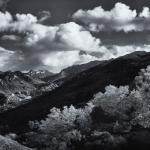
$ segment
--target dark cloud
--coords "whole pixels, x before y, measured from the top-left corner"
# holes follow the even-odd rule
[[[7,5],[7,3],[11,0],[0,0],[0,10],[4,10],[3,11],[6,9]]]
[[[42,10],[44,11],[40,11],[38,14],[39,23],[43,23],[46,24],[49,20],[51,17],[51,12],[50,11]]]

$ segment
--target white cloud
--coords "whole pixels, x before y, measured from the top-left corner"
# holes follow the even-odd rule
[[[113,9],[109,11],[105,11],[101,6],[97,7],[92,10],[88,10],[86,11],[82,10],[78,10],[73,16],[73,18],[78,19],[79,17],[79,19],[83,17],[84,18],[88,17],[92,19],[104,19],[109,20],[116,21],[120,23],[125,23],[130,21],[134,19],[137,15],[136,10],[131,10],[130,7],[122,3],[116,3]]]
[[[13,19],[10,13],[9,12],[5,12],[5,13],[0,12],[0,31],[3,31],[8,30],[10,24],[13,20]]]
[[[59,50],[60,48],[61,47],[72,50],[75,49],[79,49],[87,51],[96,51],[101,43],[100,39],[96,39],[96,38],[92,36],[90,32],[85,30],[83,27],[73,22],[65,23],[67,24],[62,24],[55,26],[49,26],[43,25],[39,23],[37,17],[30,14],[16,14],[15,18],[17,19],[13,21],[11,14],[7,12],[5,13],[0,13],[0,20],[1,20],[0,24],[1,30],[11,31],[15,31],[21,33],[26,33],[26,39],[28,46],[37,45],[35,44],[40,43],[40,45],[43,48],[44,45],[49,46],[45,48],[57,47],[56,48],[56,50]],[[46,45],[45,41],[43,46],[41,42],[45,40],[47,43]]]
[[[18,60],[18,64],[16,63],[15,64],[15,68],[16,70],[23,69],[27,69],[32,67],[37,69],[37,68],[42,66],[46,66],[55,72],[59,71],[64,68],[75,64],[80,64],[88,62],[97,58],[87,53],[89,53],[100,50],[101,41],[93,36],[92,35],[89,31],[87,31],[81,26],[73,22],[71,22],[54,26],[49,26],[40,24],[38,18],[30,14],[16,14],[15,16],[15,20],[13,20],[11,15],[8,13],[6,16],[9,15],[11,19],[7,22],[5,24],[5,30],[8,31],[13,31],[21,33],[26,34],[24,45],[24,48],[21,49],[22,53],[21,53],[20,57],[24,59],[20,60],[22,61]],[[13,39],[14,41],[15,37],[13,36],[5,36],[1,38],[4,39]],[[80,55],[80,51],[88,52],[85,54]],[[5,16],[2,12],[0,16]],[[2,24],[0,21],[0,25]],[[10,61],[11,63],[11,58]],[[15,61],[16,62],[16,58]]]
[[[69,22],[71,23],[61,24],[57,26],[46,26],[38,24],[34,24],[32,30],[34,32],[29,33],[27,37],[26,43],[30,51],[31,57],[33,53],[34,56],[35,54],[36,59],[35,61],[39,60],[38,62],[42,63],[48,67],[51,71],[56,72],[60,71],[65,68],[73,65],[78,64],[86,63],[90,61],[98,59],[95,57],[90,55],[90,53],[96,51],[100,51],[100,47],[101,41],[92,36],[90,32],[85,30],[83,27],[73,22]],[[80,55],[81,50],[85,52],[87,53],[85,54]],[[29,55],[26,56],[30,57]]]
[[[79,50],[68,51],[62,50],[64,51],[57,51],[47,52],[45,55],[44,53],[40,55],[39,59],[41,60],[40,62],[48,69],[51,71],[56,73],[61,71],[63,69],[71,66],[74,65],[87,63],[91,61],[97,60],[101,61],[102,60],[106,60],[119,57],[137,51],[143,51],[150,52],[150,45],[138,46],[134,45],[122,46],[112,45],[112,46],[108,48],[104,46],[101,46],[100,51],[98,51],[95,53],[85,53],[81,54]],[[36,58],[37,60],[37,57]]]
[[[7,64],[8,64],[11,58],[14,54],[14,52],[7,50],[1,47],[0,48],[0,70],[5,70],[6,69],[7,71],[8,67],[7,69]]]
[[[72,49],[77,49],[87,51],[97,51],[97,48],[98,50],[101,43],[101,41],[92,36],[90,32],[86,31],[84,28],[77,24],[73,22],[71,22],[69,23],[60,25],[59,28],[56,33],[55,39],[56,39],[61,43],[65,45],[66,45]]]
[[[100,39],[98,39],[93,36],[92,36],[90,32],[85,30],[83,27],[73,22],[69,22],[71,23],[61,24],[57,26],[46,26],[38,24],[35,24],[29,29],[33,31],[27,36],[27,45],[30,46],[37,46],[37,44],[39,48],[45,49],[49,49],[50,51],[54,51],[54,50],[58,51],[63,50],[81,50],[90,52],[93,51],[98,51],[100,47],[101,43]]]
[[[15,16],[15,20],[14,20],[12,15],[8,12],[0,12],[0,29],[1,33],[3,31],[12,31],[23,32],[27,32],[33,24],[36,24],[38,20],[36,19],[38,18],[30,14],[16,14]]]
[[[88,63],[88,62],[96,60],[107,60],[112,58],[116,58],[136,51],[145,51],[150,52],[150,45],[138,46],[131,45],[127,46],[122,46],[112,45],[112,46],[108,48],[104,46],[101,47],[101,52],[91,53],[84,53],[86,52],[81,53],[79,50],[67,51],[53,51],[49,52],[37,53],[35,49],[34,54],[32,51],[28,51],[28,53],[24,53],[22,56],[22,53],[17,53],[3,49],[2,47],[0,50],[0,70],[1,70],[5,71],[10,69],[13,70],[20,70],[39,69],[47,69],[51,71],[56,73],[61,71],[63,69],[73,65]]]
[[[122,3],[116,3],[114,8],[109,12],[110,18],[108,18],[124,24],[125,23],[126,23],[133,20],[137,15],[136,10],[131,10],[130,7]]]
[[[128,6],[120,2],[115,4],[114,8],[109,11],[104,10],[102,7],[102,6],[97,7],[92,10],[79,10],[72,15],[74,16],[72,16],[74,20],[79,21],[83,23],[88,26],[90,30],[95,32],[104,31],[122,31],[126,32],[135,31],[139,31],[150,30],[150,20],[149,22],[150,15],[150,11],[148,7],[144,7],[141,13],[138,14],[136,10],[133,10]]]
[[[18,50],[14,51],[14,52],[3,49],[5,51],[0,50],[0,69],[6,70],[10,68],[16,70],[41,69],[40,67],[50,68],[48,69],[54,72],[58,72],[67,67],[77,64],[81,64],[86,63],[93,60],[105,60],[118,57],[136,51],[150,51],[150,45],[138,46],[131,45],[127,46],[119,46],[115,45],[108,47],[102,45],[101,40],[95,37],[88,31],[83,27],[75,22],[71,22],[54,26],[50,26],[41,24],[40,23],[36,16],[29,14],[17,14],[14,21],[10,13],[6,12],[7,13],[0,13],[0,19],[2,20],[0,23],[1,31],[14,31],[25,34],[25,41],[23,42],[23,46],[20,51]],[[93,10],[89,11],[85,11],[81,10],[77,12],[79,19],[84,18],[85,24],[89,25],[92,31],[103,30],[115,30],[119,31],[122,30],[126,31],[137,30],[142,31],[146,29],[150,29],[148,20],[149,16],[149,10],[145,7],[140,14],[137,14],[135,10],[132,10],[127,6],[118,2],[111,11],[105,11],[102,7],[98,7]],[[16,40],[17,37],[13,35],[6,35],[1,38],[4,40]],[[141,21],[146,21],[145,25],[141,24]],[[120,9],[123,11],[120,13]]]
[[[143,10],[139,15],[140,17],[149,18],[150,18],[150,9],[148,7],[144,7]]]
[[[88,62],[97,58],[88,54],[84,54],[80,55],[81,50],[89,53],[91,52],[100,50],[100,47],[101,41],[93,36],[92,36],[90,32],[85,30],[83,27],[73,22],[71,22],[54,26],[48,26],[40,24],[38,18],[30,14],[17,14],[15,17],[16,19],[5,23],[5,30],[8,31],[15,31],[20,33],[24,33],[26,34],[25,43],[24,42],[25,49],[21,49],[22,51],[20,57],[24,59],[20,60],[22,61],[18,60],[18,65],[15,58],[15,70],[23,69],[27,69],[32,67],[37,69],[37,68],[42,66],[46,66],[51,69],[51,71],[57,72],[66,67],[76,64],[80,64]],[[6,35],[1,38],[4,40],[15,40],[16,38],[15,36],[11,35]],[[13,57],[13,61],[9,56],[9,62],[14,62],[14,58]],[[13,17],[8,13],[11,19]],[[1,15],[4,16],[3,12]],[[1,60],[4,61],[4,58]],[[0,25],[2,24],[1,22]]]
[[[16,21],[13,22],[10,26],[10,30],[12,30],[20,32],[28,32],[26,31],[30,30],[31,26],[36,23],[37,23],[38,20],[36,19],[38,18],[30,14],[16,14],[15,18],[16,16]]]
[[[97,58],[93,56],[86,54],[80,55],[80,51],[60,51],[58,52],[52,52],[43,57],[42,60],[43,64],[47,66],[52,72],[59,72],[63,69],[76,64],[80,64],[87,63],[94,60],[97,60]]]

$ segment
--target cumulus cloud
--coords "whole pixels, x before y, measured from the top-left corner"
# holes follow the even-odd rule
[[[148,7],[144,7],[143,10],[139,15],[140,17],[149,18],[150,18],[150,9]]]
[[[36,19],[38,18],[30,14],[16,14],[15,18],[16,16],[16,21],[14,21],[9,25],[8,26],[9,29],[13,31],[24,32],[28,32],[26,31],[30,30],[31,26],[36,23],[37,23],[38,20]]]
[[[24,57],[26,57],[30,63],[26,67],[32,66],[33,68],[33,62],[35,63],[35,67],[39,67],[42,63],[44,65],[42,66],[47,66],[51,71],[55,72],[60,71],[65,68],[71,66],[75,64],[80,64],[88,62],[94,60],[96,60],[96,57],[90,55],[90,53],[96,51],[100,51],[100,47],[101,41],[92,36],[89,31],[86,31],[83,27],[73,22],[69,22],[71,23],[62,24],[55,26],[46,26],[39,24],[32,24],[34,25],[29,27],[31,32],[27,36],[25,41],[27,50],[24,50]],[[88,52],[85,54],[80,54],[80,51]],[[26,65],[24,64],[21,68],[22,68]]]
[[[3,26],[3,31],[1,28],[1,32],[5,31],[22,33],[26,35],[23,43],[23,47],[21,47],[21,57],[25,59],[23,59],[16,65],[16,69],[30,69],[34,68],[35,69],[46,66],[55,72],[65,68],[74,64],[80,64],[88,62],[96,59],[96,57],[90,55],[91,52],[100,50],[101,41],[93,36],[89,31],[87,31],[81,26],[73,22],[71,22],[54,26],[50,26],[41,24],[37,18],[31,14],[16,14],[14,18],[12,17],[10,13],[6,12],[7,13],[1,13],[0,16],[4,18],[2,22],[0,22],[0,26]],[[0,39],[5,40],[18,40],[19,38],[13,35],[5,35]],[[80,51],[88,52],[85,54],[81,54]],[[56,66],[57,63],[57,68]]]
[[[90,53],[91,54],[86,53],[82,54],[81,55],[79,51],[69,51],[53,52],[46,55],[46,58],[44,55],[44,59],[42,59],[43,64],[49,68],[49,70],[53,71],[54,72],[58,72],[67,67],[78,64],[83,64],[92,61],[97,60],[101,61],[102,60],[106,60],[119,57],[124,55],[129,54],[136,51],[143,51],[150,52],[150,45],[143,45],[139,46],[133,45],[124,46],[112,45],[111,47],[107,47],[103,46],[100,48],[104,51],[102,52]]]
[[[102,6],[97,7],[92,10],[79,10],[72,15],[74,16],[72,16],[74,20],[79,21],[87,25],[90,30],[95,32],[104,31],[123,31],[127,32],[134,31],[139,31],[150,30],[150,20],[149,22],[150,16],[150,10],[148,7],[144,7],[141,13],[138,14],[136,10],[132,10],[130,7],[125,4],[119,2],[115,4],[114,8],[113,8],[109,11],[104,10],[102,7]]]
[[[101,43],[100,39],[98,39],[93,36],[92,36],[90,32],[85,30],[83,27],[73,22],[65,23],[67,24],[62,24],[55,26],[47,26],[40,24],[39,25],[36,21],[36,18],[34,18],[31,16],[26,16],[27,18],[25,18],[20,15],[21,18],[24,18],[22,19],[17,19],[20,20],[13,23],[10,25],[8,25],[12,27],[9,30],[21,32],[25,32],[27,33],[26,40],[26,44],[29,46],[37,46],[37,44],[39,48],[44,49],[59,50],[63,49],[70,50],[74,50],[79,49],[77,50],[92,51],[97,51],[97,49],[99,49]]]
[[[121,23],[124,23],[130,21],[136,17],[137,15],[136,10],[130,10],[129,6],[126,5],[121,3],[116,3],[113,9],[109,11],[105,11],[101,6],[97,7],[92,10],[88,10],[86,11],[82,10],[78,10],[73,16],[74,18],[83,17],[91,17],[91,19],[94,18],[100,19],[104,19],[104,18],[108,20],[115,20]]]
[[[30,51],[18,54],[13,54],[11,57],[6,57],[8,61],[9,62],[5,63],[5,66],[1,67],[3,69],[10,68],[14,70],[22,70],[37,69],[35,70],[42,69],[47,69],[53,72],[57,73],[61,71],[63,69],[73,65],[88,63],[88,62],[96,60],[106,60],[119,57],[136,51],[143,51],[150,52],[150,45],[136,46],[137,45],[122,46],[112,45],[111,47],[107,47],[103,46],[100,48],[104,51],[102,52],[97,52],[89,53],[78,51],[70,51],[55,51],[39,53],[39,51],[37,54],[36,49],[34,52]],[[6,62],[4,59],[2,61]],[[6,55],[7,56],[7,52]],[[13,63],[13,67],[12,65]]]
[[[53,72],[58,72],[65,68],[66,68],[73,65],[86,63],[94,60],[96,60],[98,59],[94,56],[92,56],[88,54],[80,54],[80,51],[60,51],[58,52],[52,52],[45,56],[44,55],[44,59],[42,59],[43,64],[47,66],[48,66],[49,70],[51,70]]]
[[[5,12],[5,13],[0,12],[0,31],[3,31],[8,30],[10,24],[13,20],[12,16],[9,12]]]
[[[142,51],[140,50],[150,51],[150,45],[138,46],[131,45],[129,46],[121,46],[113,45],[108,47],[103,45],[100,39],[95,37],[88,31],[82,26],[74,22],[65,23],[53,26],[45,25],[41,24],[41,23],[37,17],[31,14],[17,14],[13,16],[8,12],[2,13],[1,11],[0,16],[1,21],[0,24],[0,32],[7,31],[12,34],[10,35],[5,35],[0,39],[5,40],[18,41],[20,38],[14,34],[16,32],[20,34],[24,34],[22,42],[20,42],[21,46],[11,51],[4,49],[0,53],[0,64],[1,62],[0,70],[5,70],[10,69],[17,70],[42,69],[48,69],[54,72],[58,72],[67,67],[77,64],[81,64],[86,63],[90,61],[97,60],[105,60],[118,57],[136,51]],[[141,26],[141,20],[148,20],[149,16],[149,9],[145,8],[143,10],[140,14],[137,14],[135,10],[130,10],[130,8],[123,4],[119,3],[110,11],[105,11],[102,7],[86,12],[80,11],[77,16],[83,15],[86,24],[90,26],[94,30],[119,30],[123,29],[128,32],[131,28],[135,29],[134,23],[138,24],[138,26]],[[102,15],[100,20],[99,13]],[[120,9],[122,10],[121,14],[119,13]],[[140,29],[146,26],[144,24]],[[148,28],[148,21],[147,23],[147,28]],[[89,20],[89,15],[90,17],[90,23]],[[110,24],[112,24],[111,29]]]
[[[42,47],[43,49],[43,46],[46,46],[46,48],[50,48],[53,50],[59,50],[63,49],[70,50],[76,50],[93,51],[97,51],[99,48],[101,43],[100,39],[98,39],[92,36],[90,32],[85,30],[83,27],[73,22],[69,22],[71,23],[62,24],[57,26],[51,27],[50,26],[46,28],[44,27],[46,26],[35,25],[33,28],[34,32],[30,34],[27,38],[27,43],[30,45],[38,44],[43,45]],[[40,31],[39,29],[40,27]]]
[[[56,44],[60,45],[65,48],[65,46],[67,50],[69,48],[72,49],[82,49],[88,51],[95,51],[95,49],[99,49],[98,48],[101,43],[101,41],[92,36],[90,32],[85,30],[83,27],[73,22],[68,23],[55,26],[49,26],[43,25],[39,23],[37,17],[30,14],[16,14],[15,19],[16,20],[13,20],[11,14],[7,12],[5,13],[0,13],[0,20],[1,18],[0,26],[0,30],[3,31],[15,31],[21,33],[26,33],[27,37],[27,41],[28,45],[32,45],[38,42],[42,42],[42,40],[46,40],[49,44],[50,45],[55,45],[54,48]]]
[[[38,21],[37,17],[31,14],[17,14],[14,16],[12,16],[9,12],[5,11],[7,12],[0,12],[0,32],[6,31],[10,31],[25,32],[29,31],[32,25],[37,23]]]

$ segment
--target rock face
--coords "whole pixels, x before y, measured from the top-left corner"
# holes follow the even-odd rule
[[[8,109],[13,108],[17,106],[27,102],[32,98],[40,95],[44,92],[50,91],[56,88],[57,86],[57,85],[50,82],[43,81],[45,80],[43,79],[49,75],[50,76],[52,75],[46,71],[34,71],[34,73],[31,71],[24,73],[18,71],[14,72],[9,71],[7,72],[1,72],[0,75],[0,111],[3,111]]]

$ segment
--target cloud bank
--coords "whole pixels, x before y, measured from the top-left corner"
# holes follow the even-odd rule
[[[108,11],[103,9],[102,6],[97,7],[91,10],[79,10],[73,14],[72,18],[76,21],[78,21],[84,23],[84,25],[87,25],[90,30],[95,32],[104,31],[125,31],[123,32],[139,31],[150,30],[150,10],[148,7],[144,7],[142,11],[143,12],[137,13],[137,11],[136,10],[132,10],[130,7],[125,4],[119,2],[115,4],[114,8]]]
[[[91,56],[90,53],[96,51],[100,51],[100,47],[101,43],[100,39],[95,38],[90,32],[85,30],[82,26],[79,25],[74,22],[71,22],[54,26],[49,26],[41,24],[37,17],[30,14],[17,14],[13,17],[8,11],[4,13],[0,13],[0,18],[2,18],[2,22],[0,22],[0,32],[8,31],[14,33],[25,34],[24,43],[23,41],[21,49],[16,51],[21,51],[21,56],[23,59],[17,63],[15,63],[16,69],[20,69],[20,68],[25,70],[30,69],[37,69],[41,67],[45,67],[54,72],[59,72],[60,70],[72,65],[85,63],[97,59],[95,56]],[[19,40],[18,36],[12,35],[6,35],[1,37],[2,40]],[[86,53],[81,53],[82,50]]]
[[[2,36],[0,40],[7,41],[12,41],[20,45],[11,50],[7,50],[1,47],[0,50],[0,70],[18,70],[41,69],[48,69],[53,72],[58,72],[67,67],[77,64],[81,64],[96,60],[105,60],[118,57],[136,51],[150,51],[150,45],[131,45],[123,46],[113,45],[109,46],[103,45],[101,39],[95,37],[86,27],[88,27],[92,31],[100,32],[98,31],[120,31],[122,30],[126,32],[133,31],[140,31],[149,30],[149,26],[150,12],[149,8],[145,7],[141,13],[137,14],[136,10],[132,10],[126,5],[121,3],[117,3],[113,9],[109,11],[105,11],[102,7],[98,7],[92,10],[86,10],[88,11],[81,10],[77,11],[73,16],[74,19],[84,23],[85,26],[80,25],[75,22],[70,22],[53,26],[47,25],[42,24],[49,15],[50,17],[50,13],[46,12],[42,12],[41,18],[30,14],[17,14],[13,16],[8,12],[0,12],[0,33],[6,32],[10,33]]]

